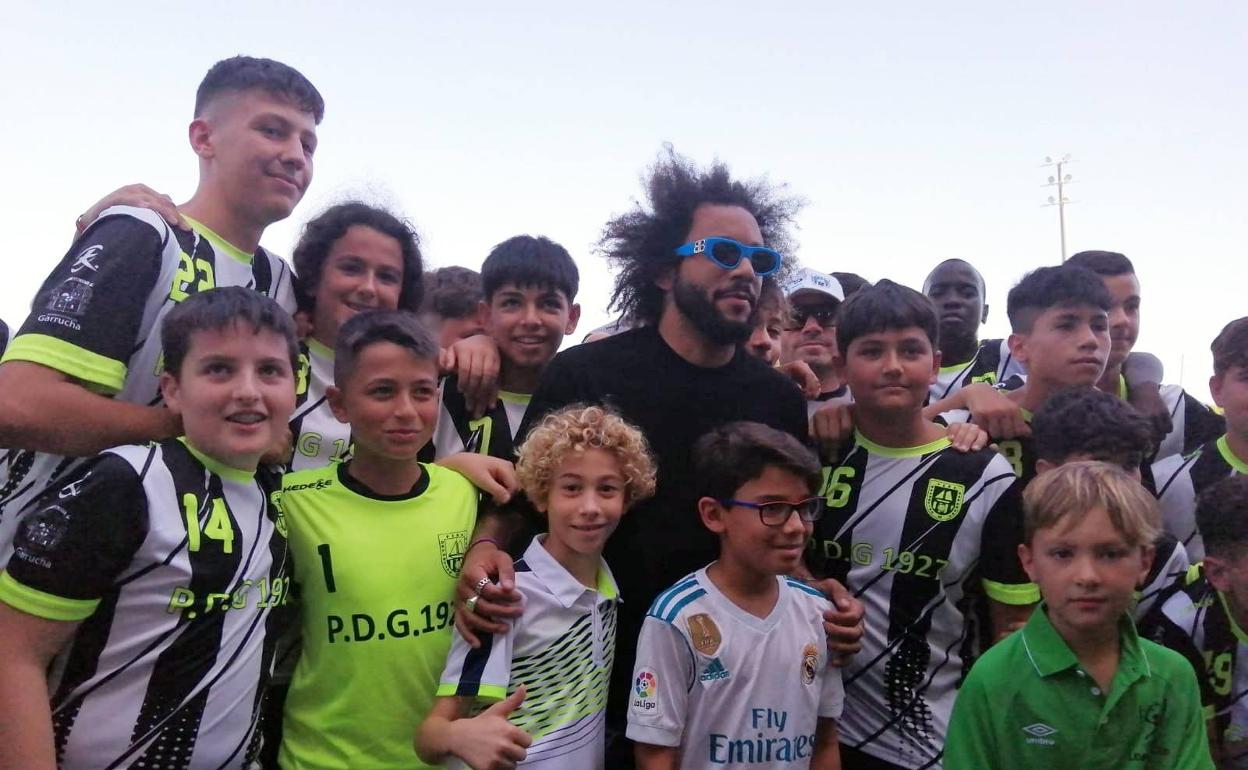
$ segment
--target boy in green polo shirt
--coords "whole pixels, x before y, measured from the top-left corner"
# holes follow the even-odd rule
[[[1025,543],[1019,546],[1020,560],[1045,600],[1023,628],[988,650],[976,663],[961,688],[951,717],[943,759],[943,770],[1002,768],[1021,770],[1062,767],[1115,768],[1119,770],[1213,768],[1201,710],[1199,689],[1191,666],[1180,654],[1138,637],[1128,613],[1135,586],[1150,566],[1160,514],[1151,496],[1123,469],[1101,462],[1073,462],[1039,476],[1024,492]]]

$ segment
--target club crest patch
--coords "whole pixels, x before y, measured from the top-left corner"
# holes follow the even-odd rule
[[[468,531],[457,531],[437,534],[438,540],[441,564],[448,575],[453,578],[458,578],[462,565],[463,560],[468,544]]]
[[[925,509],[929,516],[935,520],[941,522],[949,521],[957,517],[962,509],[965,493],[964,485],[937,479],[930,479],[928,484],[924,498]]]

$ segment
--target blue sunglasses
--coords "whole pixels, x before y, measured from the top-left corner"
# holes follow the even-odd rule
[[[711,237],[680,246],[675,252],[678,256],[686,257],[703,254],[720,267],[727,270],[735,269],[744,258],[749,260],[755,274],[760,277],[766,276],[778,271],[782,263],[782,257],[779,252],[763,247],[748,246],[731,239],[719,237]]]

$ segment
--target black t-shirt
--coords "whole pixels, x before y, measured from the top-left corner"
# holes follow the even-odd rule
[[[0,355],[2,355],[8,343],[10,333],[9,328],[3,320],[0,320]]]
[[[571,348],[557,355],[546,368],[518,434],[521,440],[532,424],[548,412],[576,403],[607,405],[645,434],[659,466],[656,494],[625,513],[604,554],[618,582],[622,600],[611,699],[615,716],[621,714],[617,700],[627,693],[641,621],[653,598],[680,578],[716,559],[719,542],[701,523],[696,510],[697,486],[691,476],[692,446],[706,431],[733,421],[757,421],[807,440],[806,402],[794,382],[740,349],[727,365],[711,368],[695,366],[676,354],[653,327],[644,327]],[[522,548],[529,539],[520,537],[515,540]]]

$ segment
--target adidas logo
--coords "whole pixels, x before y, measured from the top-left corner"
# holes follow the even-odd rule
[[[700,680],[704,682],[714,681],[729,678],[730,674],[718,658],[714,658],[701,674]]]
[[[1026,739],[1026,743],[1030,744],[1052,746],[1057,742],[1051,738],[1059,731],[1043,723],[1035,723],[1022,728],[1023,732],[1030,736]]]

